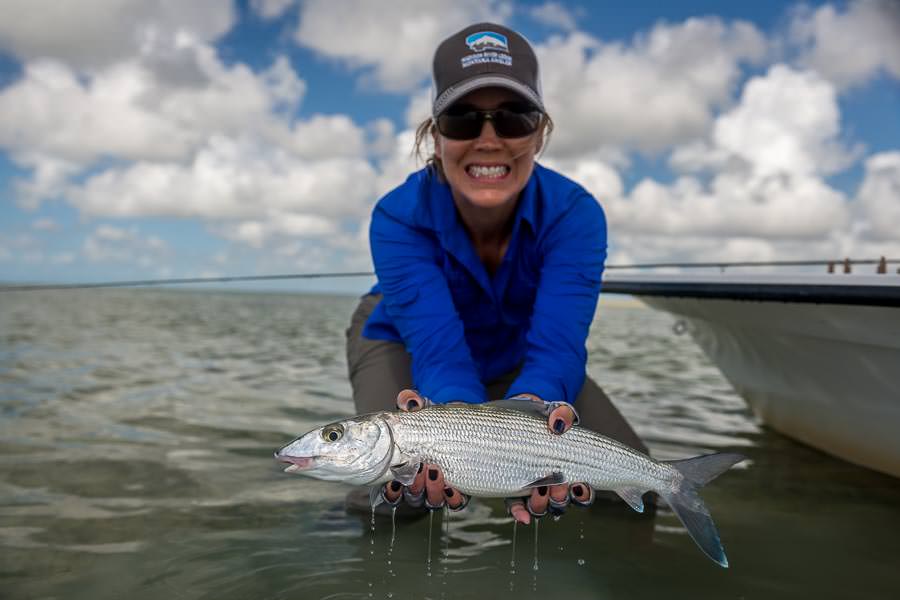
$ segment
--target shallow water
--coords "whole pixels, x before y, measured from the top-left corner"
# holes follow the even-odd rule
[[[343,351],[343,332],[355,299],[323,296],[136,290],[0,294],[0,597],[89,599],[230,598],[605,598],[795,598],[900,598],[900,481],[844,463],[764,429],[688,337],[674,334],[672,318],[627,301],[603,301],[589,341],[589,369],[660,458],[672,458],[725,449],[743,451],[751,460],[712,483],[703,494],[721,532],[732,568],[723,570],[701,555],[669,511],[642,517],[621,504],[571,511],[558,521],[543,519],[537,540],[531,528],[514,529],[499,501],[477,501],[445,523],[439,512],[433,520],[429,549],[429,519],[404,520],[378,516],[373,533],[368,514],[347,513],[342,504],[349,487],[284,474],[271,457],[273,449],[313,426],[353,413]]]

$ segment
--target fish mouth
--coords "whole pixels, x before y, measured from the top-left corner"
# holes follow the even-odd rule
[[[315,457],[301,457],[284,455],[276,452],[273,457],[278,461],[289,465],[284,470],[284,472],[292,473],[309,470],[315,467]]]

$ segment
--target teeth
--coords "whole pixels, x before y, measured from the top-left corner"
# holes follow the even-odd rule
[[[469,174],[477,178],[484,177],[496,178],[501,177],[507,173],[508,169],[506,166],[480,166],[476,165],[468,168]]]

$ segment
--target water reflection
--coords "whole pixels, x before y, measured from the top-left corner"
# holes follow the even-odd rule
[[[148,291],[110,291],[85,293],[5,294],[0,312],[0,587],[8,597],[123,598],[456,598],[569,596],[575,598],[740,597],[844,597],[848,584],[868,599],[896,597],[900,492],[898,481],[836,460],[762,429],[717,371],[687,337],[673,334],[671,318],[630,303],[602,304],[589,341],[591,375],[600,382],[660,458],[672,458],[737,448],[752,460],[715,481],[702,494],[721,532],[732,568],[724,571],[703,557],[668,510],[644,517],[619,504],[572,511],[561,520],[543,519],[539,530],[538,570],[534,572],[534,530],[512,527],[501,502],[476,500],[445,527],[436,516],[432,532],[432,576],[427,576],[427,519],[378,518],[373,536],[366,514],[347,513],[342,503],[348,487],[283,474],[270,458],[272,450],[303,430],[352,413],[343,355],[343,331],[353,298]]]

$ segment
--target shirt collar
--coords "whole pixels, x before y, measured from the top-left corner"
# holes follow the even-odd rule
[[[427,172],[432,168],[427,166],[422,175],[429,179],[428,194],[421,204],[420,223],[429,227],[441,234],[445,234],[455,230],[460,225],[459,220],[449,185],[440,179],[435,171]],[[516,211],[516,221],[527,221],[533,232],[537,231],[536,219],[538,199],[538,183],[537,170],[544,168],[535,163],[532,173],[523,190]]]

